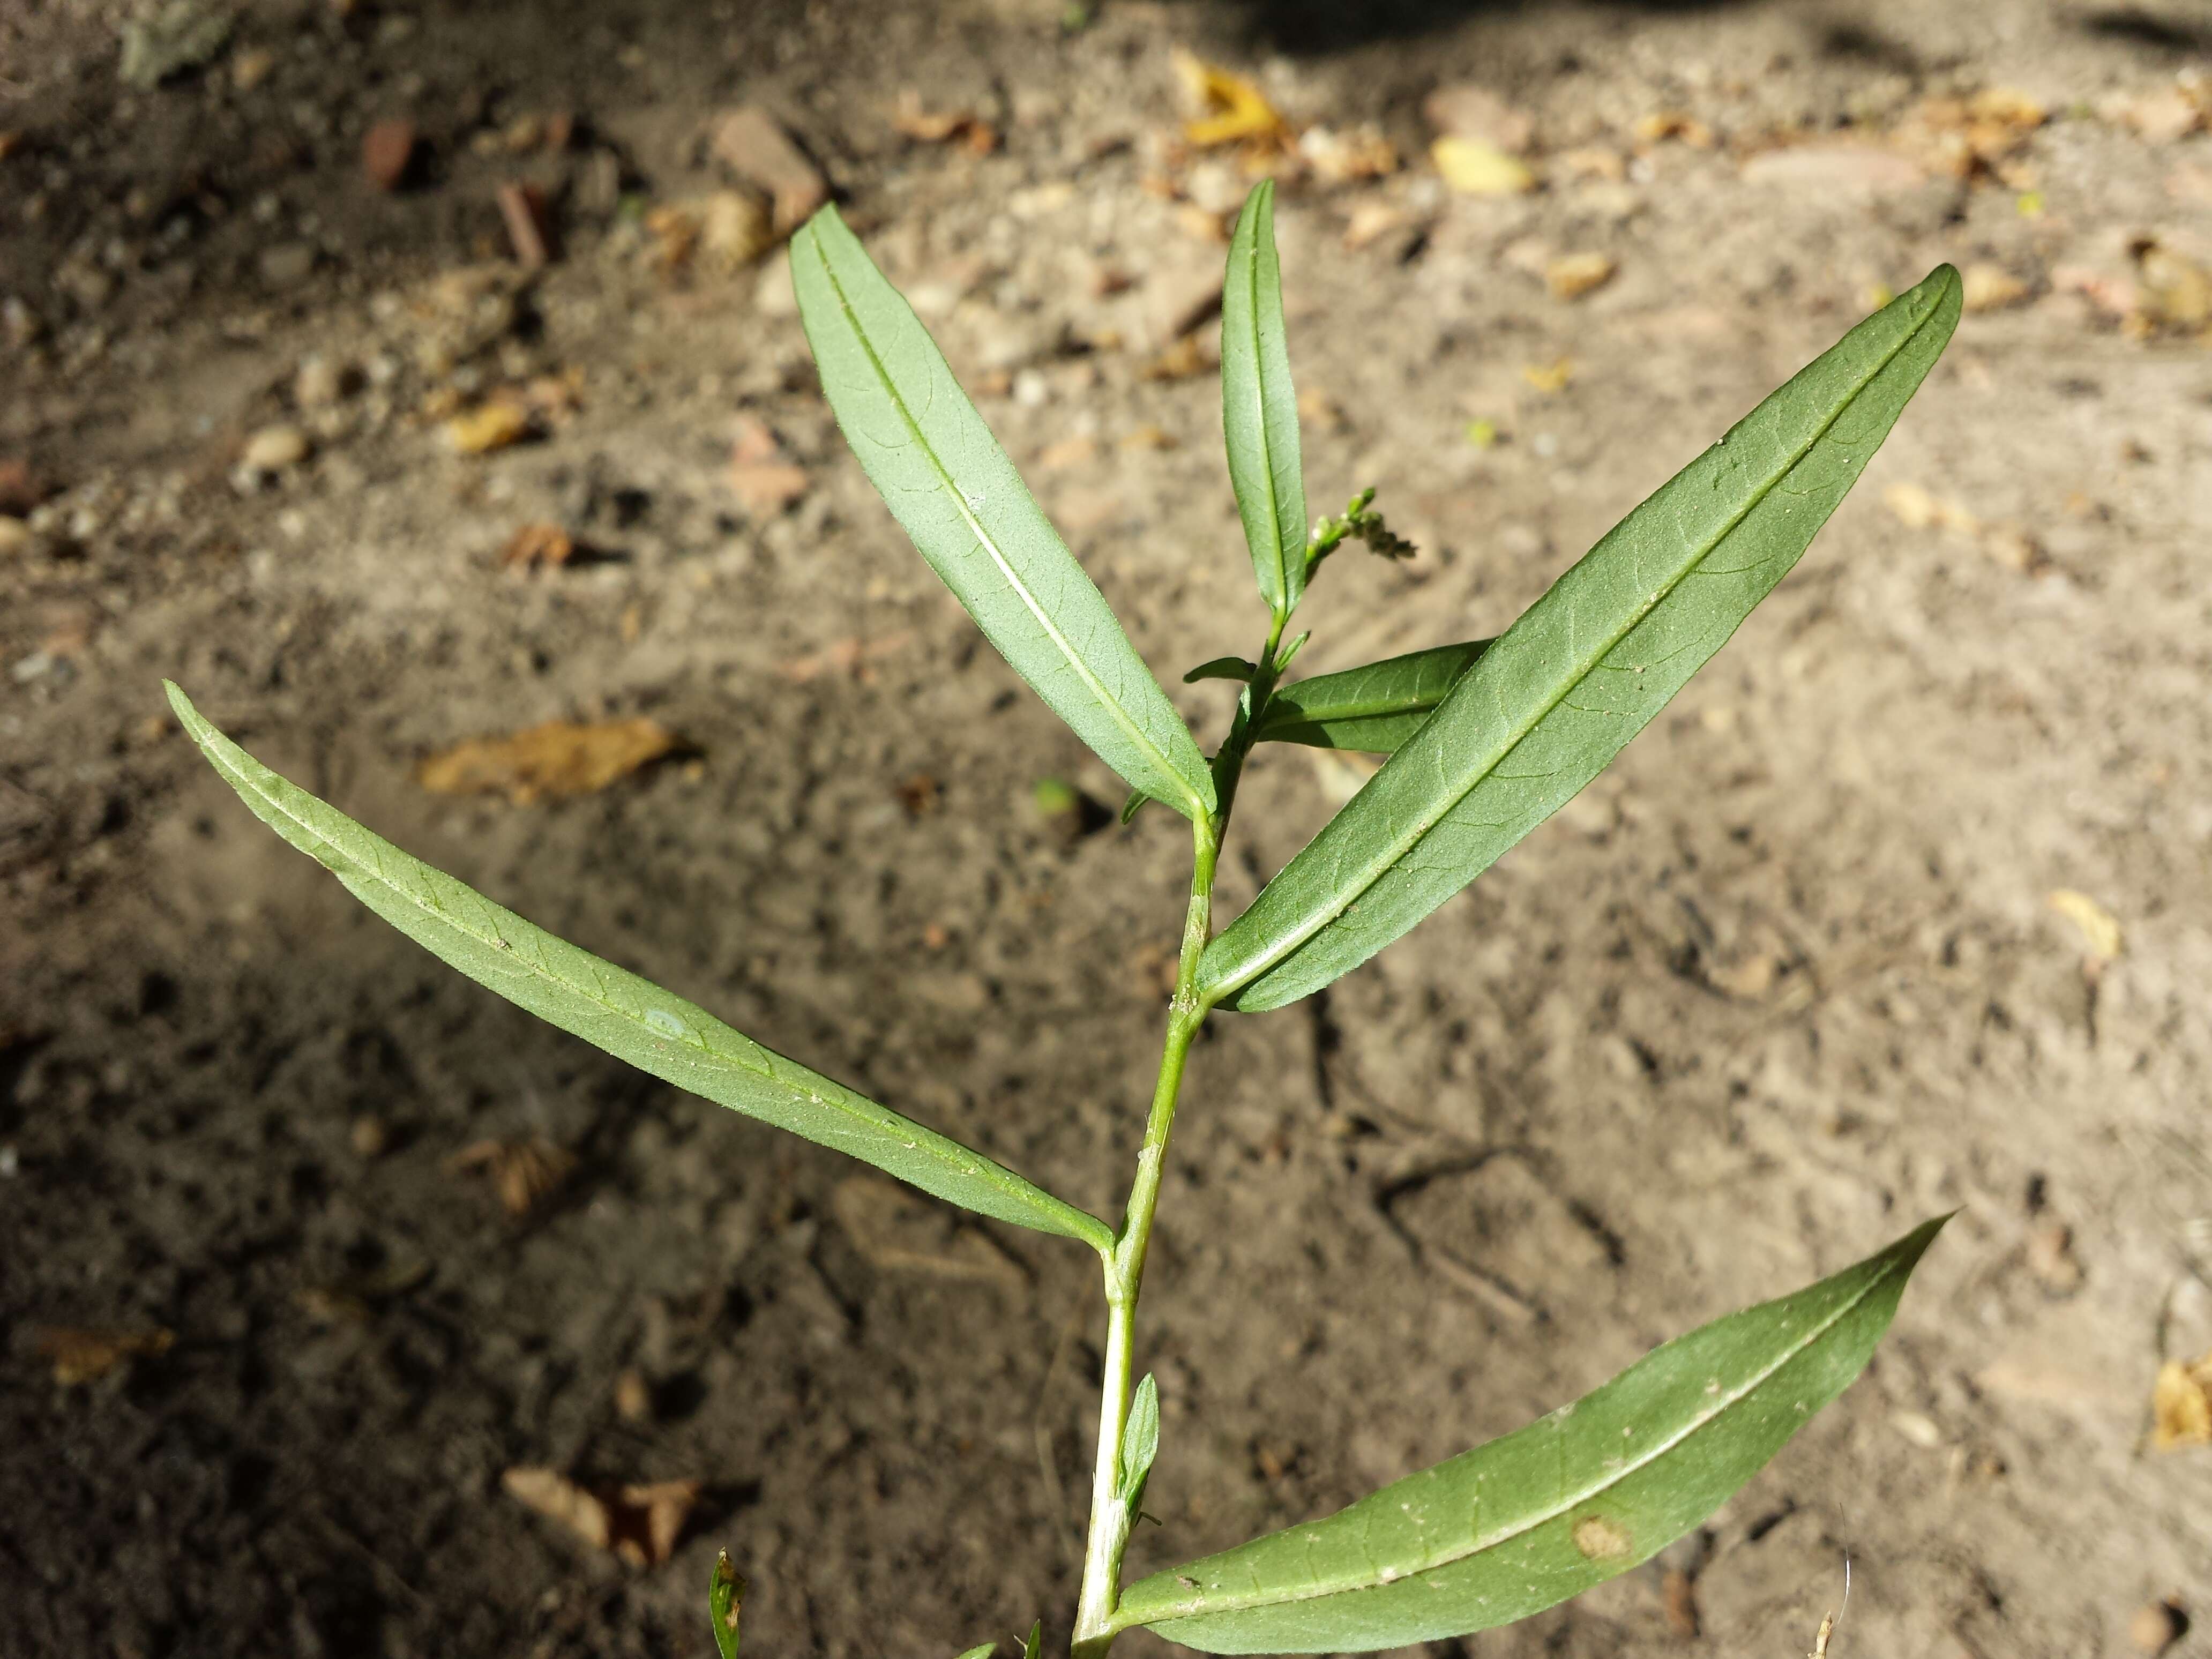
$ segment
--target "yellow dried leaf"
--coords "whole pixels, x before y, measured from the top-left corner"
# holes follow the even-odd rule
[[[2091,957],[2109,962],[2123,954],[2124,939],[2119,923],[2101,904],[2086,894],[2075,890],[2063,889],[2052,891],[2048,896],[2049,906],[2072,921],[2082,934]]]
[[[563,567],[574,554],[574,540],[560,526],[548,522],[527,522],[517,527],[500,554],[502,567],[529,569]]]
[[[1185,137],[1193,145],[1204,148],[1242,142],[1272,142],[1285,136],[1285,123],[1255,84],[1180,49],[1174,54],[1174,68],[1197,115],[1185,125]]]
[[[1980,262],[1969,266],[1963,274],[1963,307],[1968,313],[1979,313],[2006,308],[2027,297],[2028,285],[2000,266]]]
[[[584,724],[552,720],[504,738],[468,740],[428,759],[417,769],[417,780],[426,789],[442,793],[501,793],[520,805],[543,797],[593,793],[677,750],[679,740],[655,720],[641,718]]]
[[[2169,1360],[2161,1365],[2154,1385],[2152,1445],[2160,1451],[2212,1443],[2212,1351],[2192,1361]]]
[[[554,1143],[539,1137],[519,1141],[479,1140],[459,1151],[449,1161],[449,1167],[458,1171],[482,1169],[490,1176],[505,1209],[519,1218],[559,1184],[575,1162],[573,1156]]]
[[[1549,262],[1545,270],[1545,282],[1555,297],[1569,301],[1605,285],[1615,273],[1618,264],[1611,257],[1600,252],[1584,252],[1566,255]]]
[[[635,1567],[658,1565],[673,1553],[702,1486],[696,1480],[624,1485],[591,1491],[550,1468],[526,1466],[510,1468],[501,1475],[501,1486],[511,1497],[537,1512],[561,1523],[592,1547],[611,1551]]]
[[[456,453],[465,455],[483,453],[508,447],[532,434],[534,424],[529,413],[517,403],[495,398],[447,422],[447,439]]]
[[[63,1386],[76,1386],[99,1380],[136,1355],[156,1356],[167,1351],[174,1341],[173,1333],[161,1328],[143,1332],[106,1332],[67,1328],[49,1328],[40,1333],[36,1346],[40,1355],[51,1361],[55,1382]]]
[[[1549,395],[1564,392],[1571,382],[1574,367],[1571,359],[1563,356],[1547,365],[1523,364],[1521,371],[1523,380],[1534,390]]]
[[[1465,137],[1446,137],[1437,139],[1431,147],[1431,159],[1447,186],[1459,193],[1483,197],[1506,197],[1534,190],[1536,181],[1534,173],[1518,159],[1490,144]]]
[[[2018,88],[1990,88],[1978,93],[1969,105],[1969,115],[1973,121],[1990,122],[2029,131],[2045,124],[2048,113],[2041,103]]]

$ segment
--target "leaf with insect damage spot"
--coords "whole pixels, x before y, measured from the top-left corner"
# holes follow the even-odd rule
[[[986,1158],[756,1043],[694,1004],[559,939],[418,860],[261,764],[208,722],[174,684],[167,685],[170,702],[185,730],[256,816],[327,868],[372,910],[464,974],[542,1018],[675,1085],[872,1164],[934,1195],[985,1215],[1084,1242],[1109,1253],[1114,1241],[1104,1224]]]
[[[1200,1651],[1230,1654],[1364,1651],[1444,1639],[1522,1620],[1633,1567],[1701,1522],[1860,1373],[1892,1320],[1909,1275],[1945,1218],[1936,1218],[1870,1257],[1793,1295],[1730,1315],[1663,1346],[1590,1394],[1521,1430],[1391,1485],[1335,1514],[1139,1581],[1123,1594],[1112,1623],[1116,1631],[1139,1626]]]
[[[1960,314],[1960,278],[1948,264],[1848,333],[1626,518],[1498,638],[1359,793],[1204,951],[1197,990],[1205,1002],[1251,1012],[1279,1006],[1327,985],[1418,924],[1591,781],[1717,649],[1796,562],[1856,478],[1941,353]]]

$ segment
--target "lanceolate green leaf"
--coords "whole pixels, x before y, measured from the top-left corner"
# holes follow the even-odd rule
[[[790,257],[799,309],[829,400],[850,446],[896,519],[1008,662],[1087,744],[1130,784],[1192,817],[1213,808],[1213,787],[1204,760],[1185,726],[1097,589],[1054,530],[919,321],[833,210],[825,206],[793,240]]]
[[[415,859],[261,764],[210,725],[173,684],[167,695],[184,728],[252,811],[295,847],[320,861],[370,908],[461,972],[544,1019],[675,1085],[878,1166],[927,1192],[980,1213],[1111,1250],[1112,1235],[1103,1224],[986,1158],[758,1045],[691,1003],[550,934]]]
[[[1427,649],[1277,687],[1253,732],[1254,741],[1282,741],[1321,747],[1388,754],[1395,750],[1419,728],[1450,690],[1492,642],[1478,641]]]
[[[1698,1523],[1770,1460],[1802,1425],[1856,1378],[1891,1321],[1910,1273],[1942,1224],[1938,1218],[1873,1256],[1796,1294],[1731,1315],[1664,1346],[1589,1395],[1523,1429],[1389,1486],[1328,1518],[1295,1527],[1131,1585],[1114,1616],[1116,1629],[1142,1625],[1189,1647],[1212,1653],[1345,1652],[1400,1646],[1465,1634],[1525,1618],[1639,1564]]]
[[[1227,460],[1261,593],[1277,617],[1286,616],[1297,603],[1304,586],[1307,534],[1297,404],[1290,370],[1273,222],[1273,182],[1264,179],[1249,192],[1232,237],[1228,255],[1222,301],[1222,389]]]
[[[1851,331],[1623,520],[1500,637],[1358,795],[1206,951],[1198,977],[1202,997],[1248,1011],[1279,1006],[1330,982],[1413,927],[1589,781],[1722,644],[1799,556],[1856,477],[1946,344],[1960,311],[1960,281],[1948,264]]]

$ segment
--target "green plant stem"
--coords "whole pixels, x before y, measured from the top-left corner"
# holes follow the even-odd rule
[[[1110,1621],[1118,1598],[1121,1564],[1135,1517],[1121,1492],[1120,1470],[1133,1386],[1134,1319],[1178,1097],[1189,1048],[1209,1010],[1195,988],[1199,961],[1211,936],[1212,899],[1218,856],[1254,730],[1276,682],[1276,653],[1289,614],[1278,614],[1230,732],[1212,764],[1218,805],[1213,815],[1194,823],[1194,855],[1191,891],[1157,1081],[1122,1224],[1104,1267],[1109,1328],[1103,1364],[1100,1425],[1085,1565],[1071,1659],[1103,1659],[1115,1636]]]

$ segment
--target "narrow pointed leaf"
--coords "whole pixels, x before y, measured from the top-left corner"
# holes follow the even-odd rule
[[[958,1656],[958,1659],[991,1659],[996,1651],[997,1644],[994,1643],[977,1645]]]
[[[1450,690],[1492,642],[1478,641],[1427,649],[1277,687],[1254,732],[1254,741],[1280,741],[1327,748],[1389,754],[1412,736],[1436,709]]]
[[[1134,1391],[1124,1431],[1117,1484],[1118,1495],[1132,1508],[1140,1501],[1149,1471],[1158,1454],[1160,1421],[1157,1385],[1153,1376],[1148,1372]]]
[[[1276,616],[1288,615],[1304,588],[1307,535],[1297,412],[1290,369],[1273,222],[1273,182],[1264,179],[1250,191],[1231,239],[1222,301],[1222,389],[1227,461],[1261,593]]]
[[[1042,1620],[1034,1624],[1023,1645],[1024,1659],[1039,1659],[1042,1649]]]
[[[1225,656],[1207,660],[1186,672],[1182,678],[1186,684],[1195,684],[1203,680],[1221,679],[1249,681],[1257,671],[1255,664],[1239,657]]]
[[[709,1607],[711,1626],[720,1659],[738,1659],[741,1606],[746,1586],[735,1574],[726,1551],[720,1553],[710,1580]]]
[[[1856,328],[1757,408],[1607,534],[1496,641],[1352,801],[1206,950],[1198,975],[1202,997],[1249,1012],[1279,1006],[1331,982],[1417,924],[1586,785],[1721,646],[1798,558],[1867,463],[1949,338],[1960,309],[1960,278],[1948,264]]]
[[[754,1042],[695,1005],[549,933],[410,855],[264,766],[210,725],[173,684],[167,696],[185,730],[258,817],[328,868],[370,908],[456,969],[526,1010],[669,1083],[879,1167],[929,1193],[976,1212],[1111,1250],[1112,1236],[1103,1222],[1030,1183],[1001,1165]]]
[[[827,396],[850,446],[894,517],[1009,663],[1067,724],[1127,782],[1167,802],[1188,817],[1212,810],[1215,797],[1205,762],[1183,721],[1132,644],[1106,601],[1049,523],[918,319],[831,207],[824,207],[793,238],[790,257],[799,309]]]
[[[1339,1512],[1136,1583],[1121,1598],[1115,1627],[1148,1626],[1167,1638],[1209,1653],[1354,1652],[1449,1638],[1526,1618],[1639,1564],[1702,1522],[1859,1374],[1892,1319],[1910,1273],[1942,1224],[1937,1218],[1871,1257],[1798,1293],[1729,1316],[1664,1346],[1583,1398],[1516,1431],[1389,1486]]]

